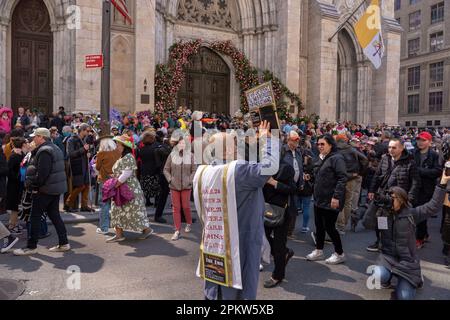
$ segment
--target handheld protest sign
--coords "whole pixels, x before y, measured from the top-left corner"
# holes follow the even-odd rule
[[[252,122],[254,127],[259,126],[262,121],[266,120],[270,123],[271,129],[280,129],[278,115],[276,109],[276,103],[274,93],[273,95],[272,83],[269,81],[249,90],[245,92],[246,97]]]

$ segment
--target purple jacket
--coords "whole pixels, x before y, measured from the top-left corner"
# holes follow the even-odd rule
[[[122,206],[134,199],[134,193],[130,189],[127,184],[123,184],[118,188],[115,187],[116,183],[117,183],[118,179],[114,178],[110,178],[103,184],[102,193],[102,201],[105,202],[112,198],[116,206]]]

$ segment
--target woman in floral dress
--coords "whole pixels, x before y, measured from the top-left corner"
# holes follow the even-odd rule
[[[123,232],[127,230],[143,233],[139,239],[143,240],[153,233],[146,211],[144,196],[139,182],[136,176],[137,165],[131,151],[135,147],[129,136],[123,134],[112,139],[117,142],[117,149],[123,156],[113,165],[113,177],[119,179],[115,187],[118,187],[125,182],[135,195],[133,200],[122,206],[117,206],[112,200],[111,207],[111,219],[110,223],[115,229],[116,234],[106,242],[120,242],[125,240]]]

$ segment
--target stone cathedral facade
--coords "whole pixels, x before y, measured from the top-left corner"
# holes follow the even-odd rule
[[[382,0],[383,32],[386,52],[381,69],[375,70],[364,56],[354,34],[353,26],[363,9],[359,10],[333,39],[328,39],[363,0],[125,0],[133,20],[131,25],[116,11],[112,11],[111,62],[111,105],[123,111],[145,110],[154,108],[154,74],[157,63],[166,63],[171,45],[180,40],[202,39],[206,43],[218,40],[229,40],[244,53],[257,68],[270,70],[284,82],[290,90],[300,95],[308,113],[317,113],[324,119],[350,120],[365,123],[385,122],[394,125],[398,124],[398,102],[401,29],[394,18],[394,5],[392,0]],[[84,56],[101,53],[102,0],[0,0],[0,105],[34,107],[50,112],[63,105],[68,111],[94,112],[100,110],[100,69],[85,69]],[[239,109],[239,87],[234,75],[233,66],[229,58],[213,51],[205,45],[186,71],[186,81],[177,95],[179,103],[204,110],[233,113]]]

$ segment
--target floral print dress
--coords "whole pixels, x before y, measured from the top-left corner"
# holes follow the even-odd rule
[[[144,196],[139,182],[136,176],[137,164],[132,154],[127,154],[115,163],[112,169],[114,178],[118,178],[124,170],[133,170],[132,174],[125,182],[133,192],[135,197],[132,201],[122,206],[117,206],[112,200],[111,207],[111,227],[119,227],[123,229],[137,232],[141,232],[150,226],[146,211]]]

